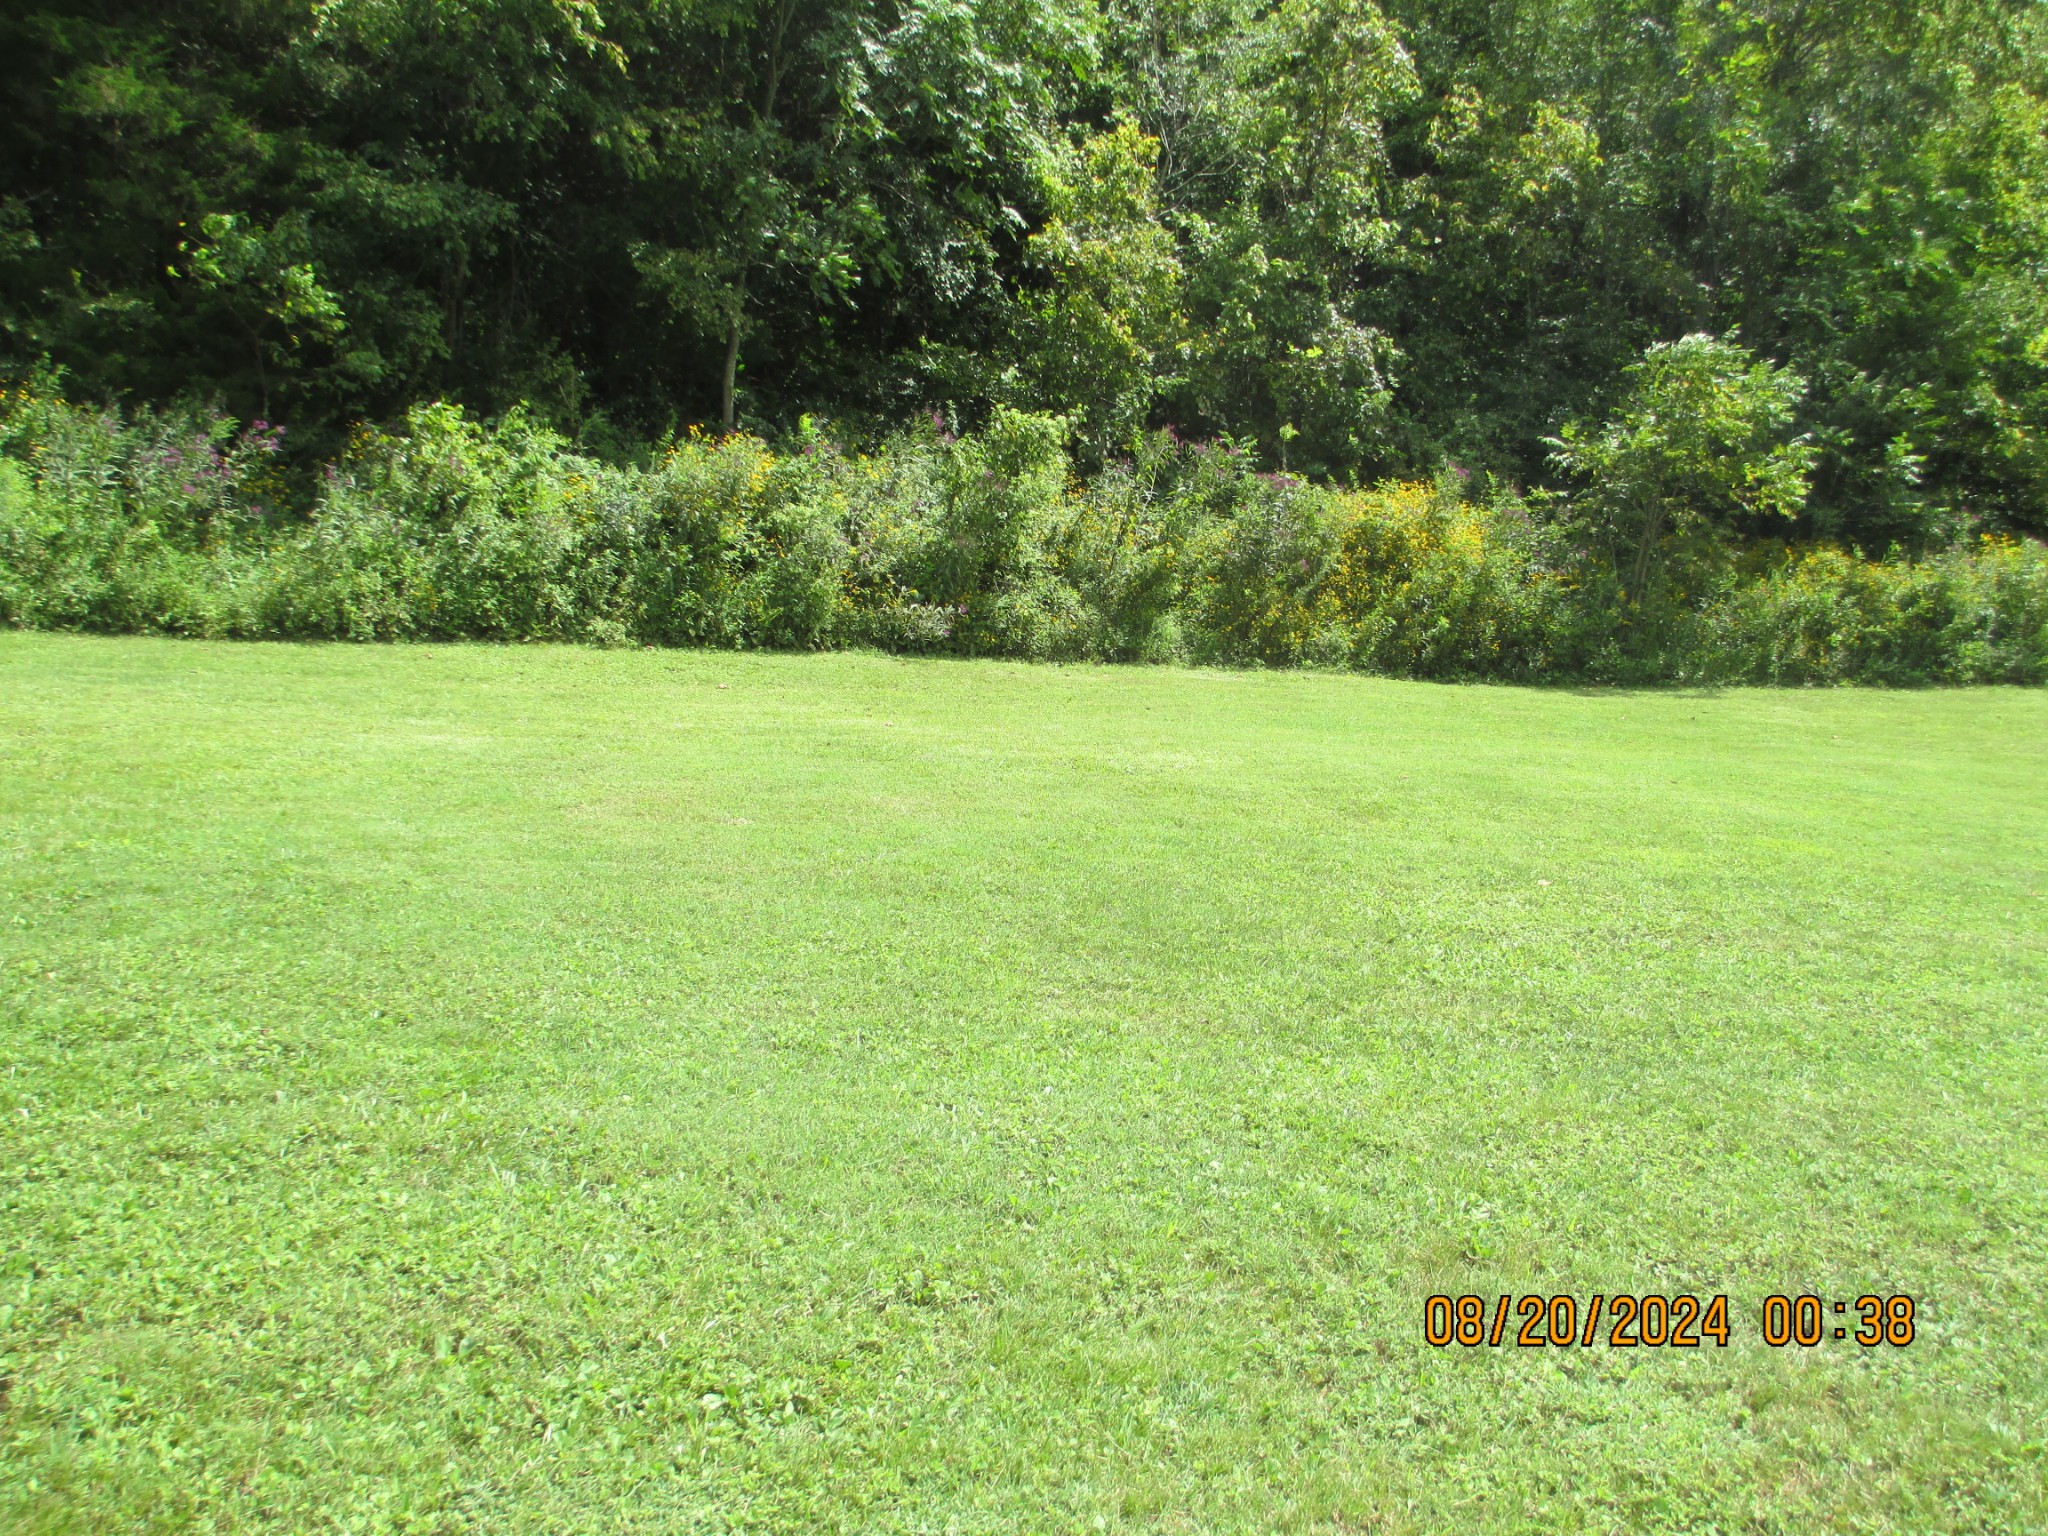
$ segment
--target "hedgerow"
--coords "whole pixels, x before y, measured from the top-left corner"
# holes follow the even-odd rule
[[[1077,660],[1337,667],[1421,679],[1802,684],[2048,682],[2048,548],[2015,538],[1977,538],[1916,559],[1871,560],[1828,546],[1686,543],[1646,580],[1629,581],[1579,526],[1496,487],[1475,496],[1455,477],[1347,490],[1262,471],[1232,442],[1186,443],[1160,432],[1085,483],[1072,475],[1061,418],[999,409],[984,430],[956,437],[933,420],[861,454],[812,429],[776,448],[752,436],[686,434],[635,467],[595,460],[519,412],[486,424],[443,402],[415,408],[391,431],[363,429],[310,480],[281,471],[278,429],[189,408],[124,414],[68,404],[43,381],[10,392],[0,413],[0,622],[19,627],[249,638],[557,640],[612,645],[832,648]]]

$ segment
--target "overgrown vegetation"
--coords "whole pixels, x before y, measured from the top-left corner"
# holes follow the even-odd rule
[[[1873,557],[2048,527],[2048,15],[2035,0],[568,0],[219,0],[110,7],[32,0],[0,15],[0,361],[68,368],[78,398],[160,406],[190,394],[241,420],[286,421],[301,466],[338,455],[352,430],[445,398],[484,420],[519,409],[595,457],[623,461],[693,422],[781,440],[809,413],[866,447],[934,409],[978,429],[1000,408],[1062,416],[1083,470],[1115,462],[1160,428],[1238,443],[1266,469],[1349,486],[1432,479],[1448,465],[1527,490],[1566,488],[1554,445],[1578,422],[1585,469],[1652,347],[1706,334],[1797,380],[1766,414],[1803,469],[1804,495],[1698,508],[1747,536],[1833,542]]]
[[[1687,343],[1652,355],[1628,410],[1596,438],[1563,440],[1563,457],[1596,470],[1589,492],[1532,506],[1499,486],[1474,496],[1455,475],[1349,491],[1258,468],[1248,447],[1150,433],[1088,480],[1074,478],[1063,419],[997,408],[985,429],[956,436],[935,419],[866,453],[844,451],[808,425],[779,452],[753,437],[688,434],[631,467],[587,457],[521,412],[486,426],[446,403],[415,408],[395,431],[362,431],[312,478],[284,473],[275,429],[183,410],[121,414],[71,407],[44,388],[17,390],[0,411],[0,621],[33,627],[251,637],[559,639],[609,644],[844,647],[1042,658],[1320,665],[1430,678],[1843,682],[2039,682],[2048,679],[2048,552],[2034,542],[1990,535],[1909,561],[1736,537],[1733,519],[1794,510],[1807,458],[1782,440],[1787,381],[1716,343]]]

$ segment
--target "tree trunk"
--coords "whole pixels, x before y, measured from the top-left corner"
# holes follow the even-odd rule
[[[721,409],[722,429],[729,434],[735,430],[735,391],[736,369],[741,337],[740,318],[736,313],[730,322],[722,376]]]
[[[747,258],[743,255],[740,278],[729,323],[721,386],[721,428],[729,434],[736,429],[736,373],[744,320],[747,285]],[[773,125],[780,81],[785,68],[784,43],[798,0],[780,0],[776,13],[763,86],[763,98],[758,117],[760,125]]]
[[[1626,595],[1640,605],[1654,556],[1657,538],[1661,528],[1663,508],[1661,502],[1653,502],[1645,520],[1642,537],[1628,590]]]

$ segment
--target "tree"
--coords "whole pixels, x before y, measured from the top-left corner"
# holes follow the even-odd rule
[[[1653,344],[1627,372],[1629,388],[1616,415],[1595,431],[1570,422],[1552,442],[1557,467],[1585,483],[1574,509],[1586,525],[1623,559],[1633,554],[1623,590],[1640,603],[1658,552],[1667,535],[1688,541],[1718,540],[1747,519],[1796,519],[1805,504],[1816,449],[1808,439],[1787,435],[1806,388],[1804,379],[1756,358],[1736,342],[1698,332],[1673,342]]]
[[[1971,528],[2048,532],[2048,9],[2036,0],[810,0],[136,0],[21,0],[0,14],[0,367],[63,366],[82,396],[213,397],[230,413],[288,418],[296,453],[326,452],[351,425],[444,397],[489,416],[520,405],[589,446],[627,455],[690,420],[786,430],[808,412],[870,437],[938,406],[981,421],[998,405],[1071,414],[1090,453],[1108,453],[1146,421],[1252,443],[1271,465],[1339,481],[1457,466],[1542,485],[1562,422],[1605,418],[1652,341],[1695,333],[1735,335],[1808,381],[1790,430],[1815,451],[1799,532],[1868,549],[1932,546]]]
[[[743,339],[762,320],[749,308],[749,294],[763,266],[795,270],[816,299],[827,303],[859,281],[855,241],[872,223],[871,211],[831,152],[847,129],[834,94],[843,91],[854,35],[846,14],[827,7],[800,7],[795,0],[768,0],[751,10],[719,15],[717,36],[738,46],[721,60],[727,77],[710,81],[721,99],[693,122],[691,104],[662,104],[642,114],[642,125],[664,146],[667,176],[718,212],[694,246],[673,247],[637,241],[633,255],[641,274],[679,314],[716,337],[722,349],[718,388],[720,423],[729,432],[736,426],[736,387]],[[795,71],[804,70],[807,100],[789,114],[785,86]]]
[[[269,228],[252,227],[243,216],[211,213],[201,220],[197,240],[180,241],[181,266],[169,269],[173,277],[184,276],[218,298],[234,326],[246,337],[264,419],[271,415],[271,376],[294,368],[307,339],[336,342],[346,333],[346,319],[336,295],[322,284],[312,262],[298,259],[309,245],[304,215],[287,215]]]
[[[1201,6],[1170,2],[1155,9],[1134,7],[1120,16],[1127,107],[1161,146],[1161,185],[1175,204],[1167,215],[1183,232],[1190,328],[1186,382],[1174,391],[1181,420],[1259,439],[1278,463],[1339,474],[1375,460],[1388,445],[1385,419],[1397,347],[1364,313],[1365,286],[1393,234],[1382,121],[1414,88],[1413,72],[1395,29],[1371,0],[1291,1],[1268,10],[1238,3]]]
[[[1028,398],[1073,417],[1085,446],[1097,457],[1131,446],[1146,425],[1155,399],[1175,384],[1173,374],[1182,337],[1182,270],[1173,235],[1160,222],[1153,192],[1158,143],[1127,123],[1049,157],[1048,222],[1027,241],[1026,260],[1035,282],[1022,303],[1021,371]]]

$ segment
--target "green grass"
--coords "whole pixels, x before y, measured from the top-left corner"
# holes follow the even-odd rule
[[[16,1531],[2040,1531],[2048,1521],[2048,693],[1623,693],[1434,687],[1331,676],[559,649],[281,647],[0,635],[0,1526]],[[1432,1291],[1729,1293],[1736,1341],[1699,1352],[1426,1348],[1420,1312]],[[1757,1308],[1771,1291],[1918,1296],[1919,1338],[1909,1349],[1765,1348]]]

